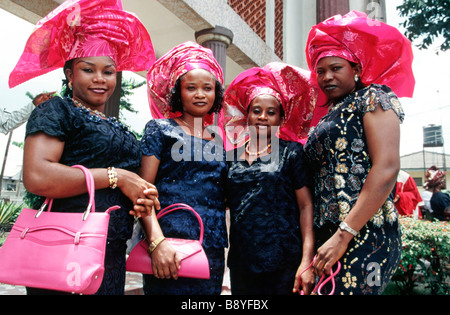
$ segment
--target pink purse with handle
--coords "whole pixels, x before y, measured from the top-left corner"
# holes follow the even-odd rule
[[[204,279],[209,279],[210,277],[209,262],[202,246],[204,230],[202,219],[198,213],[191,207],[185,204],[174,204],[160,211],[157,216],[158,219],[171,212],[179,210],[189,210],[196,216],[200,226],[200,233],[199,240],[165,238],[177,252],[181,258],[180,270],[178,270],[178,276],[182,277]],[[148,274],[153,274],[151,258],[147,251],[149,244],[146,239],[142,239],[132,250],[127,260],[126,267],[126,271]]]
[[[93,294],[97,292],[103,280],[105,252],[110,212],[121,208],[115,205],[103,213],[95,212],[95,203],[94,198],[95,190],[94,179],[89,170],[81,165],[72,166],[80,169],[85,173],[89,197],[89,205],[84,213],[72,213],[50,212],[53,200],[48,198],[39,210],[28,209],[24,208],[20,214],[0,251],[0,282],[8,284],[83,294]],[[43,210],[48,206],[47,212]]]

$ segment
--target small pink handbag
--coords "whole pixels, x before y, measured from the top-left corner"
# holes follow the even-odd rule
[[[181,258],[180,270],[178,270],[178,276],[182,277],[202,279],[209,279],[210,277],[209,262],[202,246],[204,230],[202,219],[198,213],[191,207],[185,204],[174,204],[160,211],[157,216],[158,219],[171,212],[178,210],[189,210],[196,216],[200,226],[200,233],[199,240],[180,239],[168,238],[165,241],[169,242],[172,247],[177,251]],[[153,274],[151,258],[147,251],[149,244],[146,239],[142,239],[132,250],[127,260],[126,267],[126,271],[148,274]]]
[[[8,284],[83,294],[93,294],[97,292],[103,280],[105,252],[110,212],[121,208],[115,205],[103,213],[95,212],[95,204],[94,197],[95,189],[94,180],[89,170],[77,164],[75,167],[80,169],[85,173],[89,196],[89,205],[84,213],[72,213],[50,212],[53,200],[48,198],[39,210],[28,209],[24,208],[20,214],[0,251],[0,282]],[[48,209],[44,212],[46,205]]]

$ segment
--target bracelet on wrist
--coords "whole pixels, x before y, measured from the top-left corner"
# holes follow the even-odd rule
[[[108,177],[109,181],[109,186],[112,190],[113,189],[117,188],[117,184],[118,180],[117,173],[114,167],[109,167],[107,170]]]
[[[339,228],[343,231],[345,231],[353,235],[354,236],[355,236],[359,233],[356,231],[350,227],[349,227],[347,223],[343,222],[341,222],[339,226]]]
[[[155,240],[156,241],[151,242],[148,248],[147,252],[150,254],[152,254],[155,249],[156,249],[159,244],[165,240],[165,237],[163,236],[160,237]]]

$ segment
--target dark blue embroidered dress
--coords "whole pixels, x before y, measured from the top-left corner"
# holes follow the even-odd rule
[[[87,110],[76,107],[71,99],[56,97],[42,104],[35,109],[28,120],[26,131],[26,136],[41,132],[64,141],[64,149],[60,163],[69,166],[80,164],[88,168],[106,168],[110,166],[136,172],[140,166],[141,156],[140,145],[135,136],[113,118],[105,120],[91,114]],[[103,282],[97,294],[123,294],[125,286],[125,261],[126,241],[131,237],[134,219],[128,212],[133,206],[130,200],[118,189],[113,190],[109,188],[95,191],[96,212],[106,211],[110,206],[118,205],[122,208],[112,212],[109,227],[105,261],[105,272]],[[88,203],[88,194],[75,197],[55,200],[51,211],[84,212]],[[34,290],[30,290],[31,293],[42,293]]]
[[[397,96],[387,86],[371,85],[349,95],[332,109],[321,120],[311,132],[305,147],[306,158],[314,185],[314,224],[319,247],[337,231],[340,222],[344,220],[357,200],[366,179],[372,166],[364,129],[363,120],[365,115],[379,107],[386,111],[391,109],[398,115],[400,122],[405,117]],[[348,250],[341,259],[342,269],[337,277],[335,294],[380,294],[386,286],[399,264],[401,252],[401,240],[398,221],[398,214],[391,195],[383,205],[348,246]]]
[[[257,159],[251,165],[245,160],[239,160],[241,153],[239,149],[234,151],[234,161],[230,162],[228,174],[227,191],[227,201],[230,208],[230,249],[228,257],[228,265],[230,269],[232,294],[283,294],[291,294],[295,275],[302,258],[302,244],[299,220],[299,211],[295,191],[307,185],[307,174],[303,158],[303,146],[298,143],[285,141],[280,139],[279,146],[273,145],[271,155],[267,155]],[[264,275],[265,282],[256,284],[253,275]]]
[[[146,294],[195,295],[207,295],[220,294],[222,286],[224,267],[224,249],[227,245],[227,238],[225,216],[224,183],[226,179],[227,169],[222,142],[210,141],[188,135],[182,129],[174,119],[156,119],[148,122],[142,141],[142,151],[144,156],[155,156],[160,162],[155,184],[158,190],[161,209],[176,203],[185,203],[194,208],[202,218],[204,226],[204,238],[203,245],[209,261],[211,278],[207,280],[180,278],[176,280],[158,279],[148,275],[144,275],[144,290]],[[176,211],[158,220],[165,236],[176,238],[199,239],[199,225],[196,218],[189,211]]]

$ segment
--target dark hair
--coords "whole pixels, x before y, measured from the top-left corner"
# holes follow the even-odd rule
[[[63,70],[66,77],[66,78],[62,80],[62,96],[72,98],[73,96],[73,91],[69,88],[68,83],[69,85],[69,81],[66,75],[66,70],[69,69],[73,70],[73,65],[74,59],[71,59],[65,63]]]
[[[181,95],[181,82],[182,76],[176,80],[174,87],[171,90],[170,98],[169,103],[171,110],[170,111],[174,113],[178,112],[183,113],[183,107]],[[215,79],[215,98],[214,103],[211,109],[207,114],[219,113],[223,106],[224,89],[222,85],[219,81]]]

